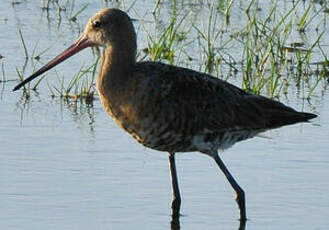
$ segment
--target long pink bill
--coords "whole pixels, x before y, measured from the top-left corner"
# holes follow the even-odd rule
[[[31,81],[40,75],[57,65],[67,59],[73,55],[86,48],[94,45],[94,44],[82,35],[76,42],[53,59],[37,71],[17,85],[13,88],[13,92],[19,89],[27,83]]]

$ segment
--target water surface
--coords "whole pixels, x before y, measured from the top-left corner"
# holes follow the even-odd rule
[[[170,229],[170,202],[171,196],[167,154],[150,150],[138,144],[115,124],[104,112],[98,98],[89,106],[83,103],[66,102],[59,97],[51,98],[46,82],[41,83],[39,95],[34,95],[26,101],[20,92],[11,91],[16,82],[9,81],[0,85],[1,92],[0,103],[0,229]],[[325,89],[318,89],[309,102],[303,99],[302,93],[296,94],[292,91],[286,98],[280,98],[283,102],[299,110],[316,112],[320,117],[310,123],[293,125],[268,132],[259,137],[239,143],[222,154],[223,159],[246,193],[248,221],[245,229],[326,229],[329,224],[328,216],[329,160],[328,141],[329,131],[329,92]],[[0,60],[4,66],[7,79],[17,79],[16,67],[20,69],[25,61],[24,54],[18,34],[20,27],[31,53],[34,46],[40,51],[54,44],[42,57],[39,63],[29,60],[25,70],[26,74],[32,72],[35,65],[40,66],[66,47],[77,38],[88,18],[106,4],[102,2],[91,2],[85,11],[81,14],[77,23],[70,23],[64,19],[60,22],[54,9],[50,10],[49,21],[45,12],[41,11],[39,2],[23,1],[19,4],[2,3],[0,7],[0,54],[6,57]],[[182,206],[181,229],[238,229],[238,211],[232,190],[226,180],[210,157],[195,153],[183,153],[176,156],[182,196]],[[82,64],[92,60],[92,53],[86,50],[49,73],[48,84],[57,84],[56,74],[71,79]],[[145,15],[152,29],[152,17],[150,12],[155,4],[142,1],[135,4],[132,16]],[[141,48],[145,47],[146,39],[140,29],[138,33]],[[238,12],[234,11],[232,21],[239,21]],[[163,5],[170,13],[170,2]],[[202,7],[197,5],[195,9],[203,14]],[[84,5],[76,2],[75,10]]]

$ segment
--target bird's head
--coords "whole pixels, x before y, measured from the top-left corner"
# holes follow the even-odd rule
[[[128,43],[136,43],[136,36],[132,22],[129,16],[124,12],[118,9],[112,8],[107,8],[109,9],[104,9],[95,14],[88,22],[85,28],[84,32],[82,36],[83,37],[94,44],[101,46],[107,46],[115,44]]]
[[[88,22],[82,35],[78,38],[76,42],[37,71],[16,86],[13,90],[17,90],[30,81],[67,59],[73,55],[86,48],[92,46],[115,47],[124,54],[129,53],[135,54],[136,48],[136,36],[132,22],[128,15],[124,12],[118,9],[112,8],[104,9],[95,14]]]

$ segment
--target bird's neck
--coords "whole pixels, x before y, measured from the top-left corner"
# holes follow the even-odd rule
[[[128,47],[123,44],[114,44],[106,47],[103,52],[102,59],[101,67],[99,72],[99,76],[97,84],[99,89],[101,88],[105,88],[108,90],[113,87],[119,87],[124,85],[123,83],[128,80],[130,76],[136,60],[136,49],[133,47]]]
[[[129,101],[127,90],[129,91],[129,85],[134,77],[133,72],[135,64],[135,51],[134,47],[128,49],[129,47],[112,46],[108,46],[103,51],[101,67],[99,71],[99,76],[97,82],[97,87],[100,98],[104,107],[110,116],[117,120],[121,113],[122,113],[121,108],[123,106]],[[122,126],[120,122],[118,124]]]

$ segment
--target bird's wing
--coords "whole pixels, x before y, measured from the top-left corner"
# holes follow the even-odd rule
[[[170,122],[183,132],[190,132],[197,133],[206,130],[219,132],[222,131],[248,129],[260,129],[265,127],[264,120],[261,118],[265,116],[257,104],[253,103],[253,98],[258,96],[252,95],[230,84],[206,74],[202,74],[198,72],[183,68],[163,65],[162,71],[160,71],[153,81],[154,87],[158,92],[156,94],[159,99],[158,102],[165,109],[168,122]]]
[[[254,131],[258,132],[298,122],[303,122],[315,117],[313,114],[298,112],[291,108],[281,103],[265,97],[248,93],[243,90],[215,77],[188,69],[159,63],[149,62],[144,64],[143,71],[145,75],[150,76],[146,78],[148,83],[144,84],[139,90],[145,90],[149,95],[145,101],[145,92],[143,98],[139,98],[136,103],[144,102],[144,105],[139,107],[145,110],[143,114],[153,116],[152,121],[160,120],[162,124],[167,123],[169,129],[181,134],[190,133],[233,131]]]

